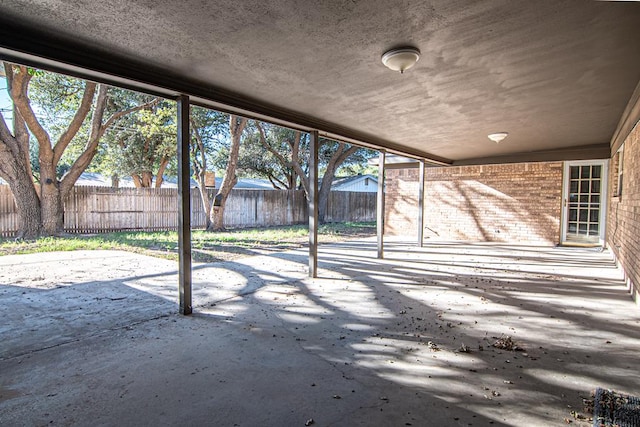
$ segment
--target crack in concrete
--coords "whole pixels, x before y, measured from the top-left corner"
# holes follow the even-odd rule
[[[163,314],[150,318],[144,319],[124,325],[112,328],[102,330],[83,336],[79,338],[57,343],[47,346],[27,351],[6,357],[0,357],[0,362],[9,361],[22,357],[44,351],[55,348],[61,347],[70,344],[81,342],[88,339],[94,338],[107,333],[129,328],[135,326],[152,321],[169,317],[173,314]]]

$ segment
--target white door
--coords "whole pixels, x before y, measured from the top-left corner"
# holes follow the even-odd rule
[[[608,160],[566,162],[564,170],[563,212],[562,243],[571,244],[581,244],[604,245],[606,217],[607,178]]]

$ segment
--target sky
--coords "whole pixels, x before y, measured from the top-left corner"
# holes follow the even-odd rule
[[[12,109],[12,104],[7,91],[7,86],[5,77],[0,77],[0,111],[4,117],[6,122],[10,129],[12,130],[12,117],[11,113]]]

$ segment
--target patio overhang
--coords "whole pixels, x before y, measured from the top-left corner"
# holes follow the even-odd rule
[[[190,102],[307,131],[318,130],[320,135],[447,165],[532,160],[577,150],[586,156],[598,156],[604,144],[614,145],[629,132],[629,125],[638,115],[634,92],[640,78],[640,5],[636,2],[604,2],[575,0],[531,2],[414,1],[395,4],[379,0],[349,5],[338,3],[304,8],[289,0],[251,6],[228,0],[210,4],[192,1],[177,3],[164,0],[145,5],[118,0],[106,0],[98,6],[87,0],[66,4],[12,0],[0,5],[0,57],[170,97],[189,95]],[[423,54],[418,64],[402,76],[383,67],[379,57],[391,47],[408,44],[418,47]],[[509,138],[499,145],[488,140],[486,134],[508,130]]]

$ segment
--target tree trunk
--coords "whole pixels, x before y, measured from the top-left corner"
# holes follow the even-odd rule
[[[318,195],[318,222],[324,225],[328,206],[328,200],[330,195],[332,184],[333,179],[335,174],[335,170],[331,173],[327,170],[324,175],[321,184]]]
[[[108,128],[117,120],[127,114],[152,104],[158,100],[115,113],[103,123],[103,119],[107,103],[108,87],[91,82],[86,82],[80,103],[72,119],[55,143],[40,122],[31,105],[28,95],[29,84],[33,76],[26,67],[4,63],[9,93],[14,104],[14,138],[10,133],[3,118],[0,122],[0,163],[0,176],[8,178],[21,216],[21,235],[31,237],[39,234],[58,235],[64,231],[64,200],[71,190],[80,175],[88,166],[96,154],[100,139]],[[77,135],[85,119],[92,110],[90,132],[83,151],[75,160],[66,174],[58,182],[56,168],[65,151]],[[29,138],[27,132],[27,127],[37,142],[40,168],[40,199],[36,200],[38,195],[34,187],[29,160]],[[92,107],[96,91],[98,95],[94,106]],[[33,221],[40,221],[37,226]]]
[[[328,201],[331,190],[332,183],[335,176],[335,173],[338,168],[347,158],[358,150],[358,147],[352,146],[347,149],[345,143],[339,143],[337,150],[335,152],[330,159],[321,183],[321,185],[318,196],[318,222],[322,224],[326,222],[325,221],[328,205]]]
[[[141,173],[136,173],[130,174],[135,187],[138,188],[149,188],[153,186],[153,176],[152,172],[148,171],[144,171]]]
[[[195,180],[198,182],[198,187],[203,208],[205,215],[205,229],[208,231],[212,231],[213,225],[211,218],[211,213],[212,205],[206,186],[207,161],[205,149],[205,145],[197,126],[193,119],[190,120],[193,135],[195,138],[195,143],[191,143],[191,162]]]
[[[164,173],[169,163],[169,158],[165,156],[163,156],[160,162],[160,164],[158,170],[156,174],[154,186],[156,188],[161,188],[164,181]]]
[[[57,180],[55,168],[49,163],[41,162],[40,178],[41,182],[40,196],[42,223],[42,229],[45,235],[61,235],[64,231],[64,224],[63,219],[64,209],[62,197],[60,192],[59,183]]]
[[[143,187],[141,177],[137,174],[131,174],[131,177],[135,187],[138,188],[139,188]]]
[[[0,177],[7,181],[13,194],[17,209],[18,219],[18,233],[17,238],[24,238],[28,239],[38,237],[41,233],[42,224],[41,219],[40,200],[32,178],[32,172],[29,160],[29,135],[25,124],[18,110],[14,105],[13,118],[14,131],[12,135],[1,113],[0,115]],[[5,69],[9,70],[8,65]]]
[[[143,171],[142,174],[142,187],[147,188],[151,188],[152,186],[153,180],[153,176],[152,172],[148,171]]]
[[[83,96],[79,107],[65,131],[61,135],[54,146],[49,135],[42,126],[30,104],[28,96],[28,88],[32,75],[25,66],[11,66],[5,68],[9,90],[12,100],[22,119],[38,142],[40,170],[40,200],[39,204],[41,224],[40,233],[48,235],[57,235],[63,233],[63,195],[56,174],[56,167],[65,150],[79,130],[84,120],[90,111],[96,87],[95,83],[87,82]],[[18,189],[18,193],[14,193],[14,198],[27,197],[31,199],[31,191],[21,191],[26,187],[26,183]],[[30,209],[34,209],[34,200],[16,201],[16,203],[28,205]],[[35,227],[27,225],[28,229],[21,231],[22,235],[32,233]],[[27,168],[14,160],[15,167],[22,169],[26,172]],[[28,218],[36,218],[39,216],[34,212],[28,212]],[[69,173],[74,173],[74,164]],[[30,185],[33,185],[29,176]]]
[[[236,173],[241,137],[248,120],[249,119],[233,115],[230,118],[230,126],[231,144],[228,161],[224,176],[220,188],[216,194],[211,212],[212,230],[217,231],[224,230],[224,210],[227,198],[230,192],[237,182],[237,178]]]
[[[17,179],[8,180],[9,185],[15,200],[18,216],[19,228],[17,236],[18,239],[32,239],[40,236],[42,229],[41,211],[40,200],[33,184],[30,176],[18,176]]]
[[[202,203],[205,214],[205,229],[209,231],[213,230],[213,224],[211,218],[211,213],[212,205],[210,201],[207,193],[207,189],[203,186],[199,185],[199,189]]]

